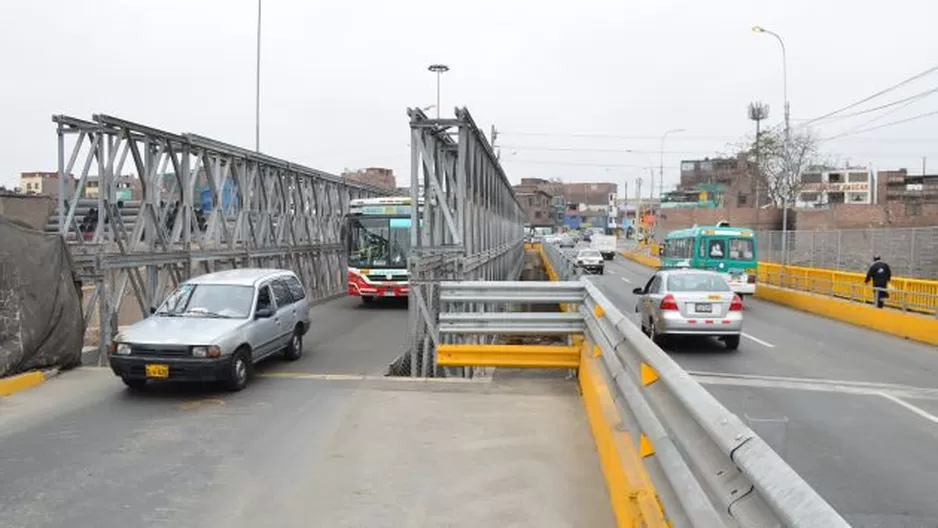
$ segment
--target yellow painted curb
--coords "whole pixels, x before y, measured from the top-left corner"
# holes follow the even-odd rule
[[[755,297],[761,299],[791,307],[803,311],[877,331],[938,346],[938,319],[922,315],[899,312],[888,309],[878,309],[872,306],[854,303],[830,297],[791,290],[760,284],[756,289]]]
[[[0,378],[0,396],[8,396],[34,387],[44,382],[46,378],[45,374],[41,371],[33,371],[5,378]]]
[[[643,465],[641,458],[654,455],[653,447],[643,434],[640,440],[642,454],[628,433],[618,430],[619,418],[616,406],[596,359],[584,353],[581,357],[578,379],[584,406],[601,465],[617,526],[632,528],[637,526],[652,527],[664,527],[668,525],[652,482]]]
[[[660,260],[657,258],[643,255],[636,253],[625,251],[620,251],[621,255],[628,259],[650,268],[657,269],[660,265]]]

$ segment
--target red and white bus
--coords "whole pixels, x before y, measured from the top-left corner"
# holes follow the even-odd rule
[[[410,250],[411,230],[411,197],[383,197],[350,200],[347,223],[348,273],[348,294],[361,297],[364,302],[368,303],[379,297],[408,297],[409,279],[407,260]]]

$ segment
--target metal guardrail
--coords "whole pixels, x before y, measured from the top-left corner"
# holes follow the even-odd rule
[[[812,268],[808,268],[760,262],[758,266],[758,283],[845,299],[866,304],[874,304],[876,288],[864,282],[865,274]],[[928,314],[938,316],[938,281],[896,278],[889,282],[889,287],[885,290],[888,296],[885,300],[885,306],[903,311]]]
[[[564,281],[547,286],[543,283],[508,282],[442,283],[440,333],[457,340],[471,328],[474,340],[483,333],[492,341],[505,334],[514,335],[529,330],[546,333],[545,326],[553,326],[552,334],[568,334],[566,345],[532,347],[532,352],[566,354],[566,363],[557,360],[557,367],[569,367],[570,347],[581,347],[581,363],[588,356],[591,370],[597,365],[618,410],[619,430],[628,434],[634,449],[642,453],[642,466],[651,479],[669,524],[678,527],[757,527],[788,526],[828,528],[849,526],[844,519],[755,433],[711,395],[645,335],[592,283],[577,279],[571,257],[548,245],[541,248],[552,275]],[[470,350],[489,355],[490,364],[519,350],[496,348],[503,345],[449,343],[438,350],[440,364],[479,366],[485,358],[462,362],[449,356],[451,351]],[[543,303],[548,300],[571,307],[564,313],[509,312],[507,303]],[[485,312],[466,313],[462,301],[484,303]],[[545,366],[541,364],[523,365],[518,355],[509,364],[520,366]],[[633,498],[641,508],[641,497]]]

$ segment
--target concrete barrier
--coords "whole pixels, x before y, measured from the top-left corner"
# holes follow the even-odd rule
[[[931,316],[900,312],[888,309],[880,309],[867,305],[816,294],[801,292],[769,285],[761,284],[757,287],[755,297],[803,311],[881,332],[938,346],[938,318]]]

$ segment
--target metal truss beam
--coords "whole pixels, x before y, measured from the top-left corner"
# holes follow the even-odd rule
[[[73,260],[84,280],[95,284],[86,296],[85,312],[86,324],[93,312],[98,314],[101,356],[117,330],[118,315],[126,299],[136,305],[144,318],[178,283],[201,273],[241,267],[277,267],[295,270],[306,286],[308,295],[313,302],[343,293],[347,281],[344,227],[349,199],[389,195],[390,191],[347,181],[338,176],[194,134],[177,134],[112,116],[97,113],[90,121],[59,115],[52,117],[57,126],[59,183],[58,230],[70,243]],[[126,188],[137,188],[140,199],[121,200]],[[77,175],[74,189],[67,181]]]
[[[412,209],[411,253],[408,261],[410,286],[409,322],[411,335],[408,348],[398,366],[411,376],[471,375],[473,371],[460,369],[444,371],[436,365],[436,347],[453,339],[437,332],[440,306],[439,283],[443,281],[478,280],[497,281],[518,279],[523,265],[523,235],[524,213],[491,146],[466,109],[455,110],[455,118],[429,119],[420,109],[409,109],[411,132],[411,192],[412,204],[422,198],[424,207]],[[484,311],[484,304],[474,302],[466,308],[475,311]],[[489,336],[472,337],[476,344],[489,344]]]

